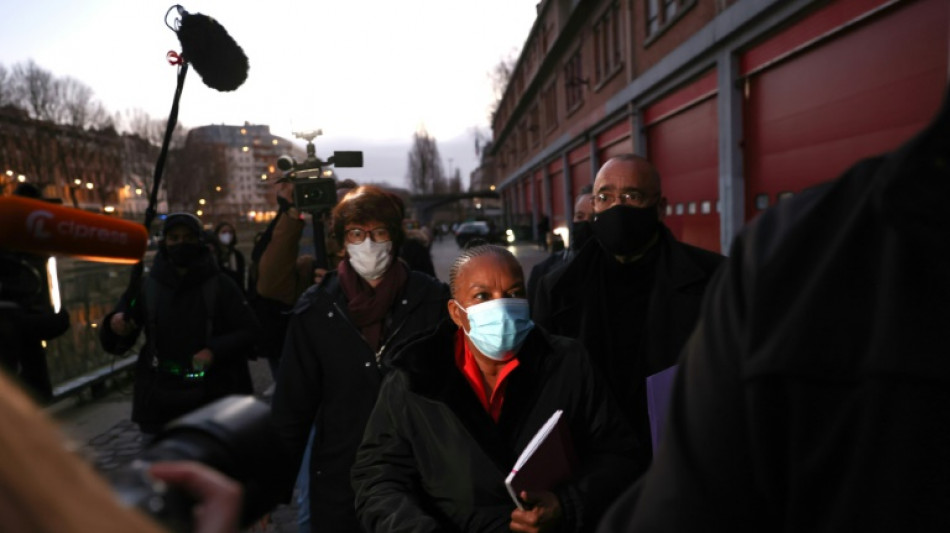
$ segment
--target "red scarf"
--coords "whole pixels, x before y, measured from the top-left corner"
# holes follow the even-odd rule
[[[383,331],[384,321],[395,300],[403,291],[409,276],[409,270],[405,263],[397,258],[386,271],[377,287],[373,288],[361,276],[355,272],[347,259],[340,262],[338,272],[341,285],[348,302],[349,316],[374,351],[378,351]]]

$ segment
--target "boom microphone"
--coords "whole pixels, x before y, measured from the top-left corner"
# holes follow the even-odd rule
[[[90,261],[131,264],[141,260],[146,251],[148,236],[147,232],[141,224],[92,213],[73,208],[65,207],[34,199],[8,196],[0,198],[0,250],[28,252],[43,255],[67,255]]]
[[[182,48],[183,59],[191,64],[201,77],[203,82],[208,86],[219,91],[231,91],[236,89],[246,80],[249,66],[247,58],[242,49],[220,24],[214,18],[198,13],[190,14],[180,6],[176,6],[182,16],[177,32]]]

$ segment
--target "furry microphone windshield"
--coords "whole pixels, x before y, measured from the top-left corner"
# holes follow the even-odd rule
[[[177,33],[182,49],[183,59],[192,65],[207,86],[220,91],[233,91],[246,80],[249,66],[247,57],[242,49],[220,24],[214,18],[198,13],[193,14],[180,10],[182,15]]]

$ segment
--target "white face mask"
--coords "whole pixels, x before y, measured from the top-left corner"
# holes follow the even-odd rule
[[[227,245],[231,244],[233,237],[234,236],[230,233],[222,233],[219,235],[219,239],[222,244]]]
[[[391,260],[392,241],[377,243],[368,237],[360,244],[345,244],[350,264],[357,273],[366,280],[371,281],[378,279],[386,272]]]

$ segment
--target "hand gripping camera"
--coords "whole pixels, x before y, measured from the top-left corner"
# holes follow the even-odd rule
[[[187,495],[149,477],[147,471],[150,463],[171,460],[186,460],[197,461],[213,468],[241,483],[245,494],[241,523],[243,527],[248,527],[278,504],[284,487],[293,480],[297,469],[283,452],[270,418],[270,406],[251,396],[232,395],[223,398],[172,421],[136,459],[108,476],[117,495],[124,504],[141,509],[173,532],[191,532],[193,500]]]

